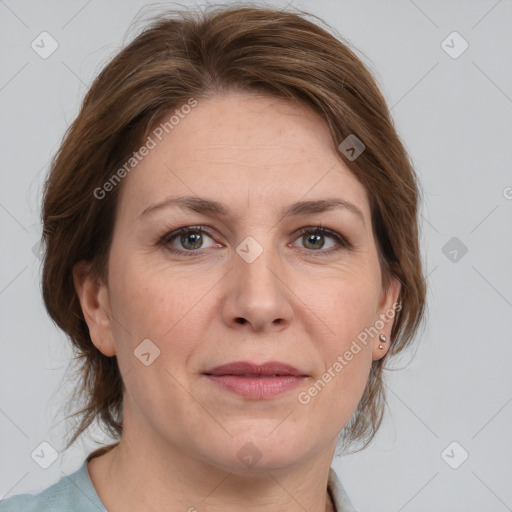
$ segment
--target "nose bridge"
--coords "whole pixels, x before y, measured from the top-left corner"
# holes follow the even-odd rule
[[[275,298],[278,294],[277,273],[275,269],[278,265],[274,251],[269,247],[270,243],[265,247],[258,245],[257,247],[255,241],[246,241],[238,246],[237,251],[238,256],[236,266],[240,269],[240,273],[244,282],[243,290],[251,291],[260,288],[264,288],[265,295],[261,295],[262,290],[259,291],[261,299],[267,296]]]
[[[262,243],[252,236],[246,237],[236,248],[236,254],[234,254],[234,270],[231,274],[231,283],[226,313],[230,316],[226,320],[231,323],[242,324],[248,323],[256,330],[273,329],[277,325],[281,326],[290,321],[292,310],[287,289],[280,274],[282,268],[278,253],[273,248],[271,235],[267,232],[258,237]]]

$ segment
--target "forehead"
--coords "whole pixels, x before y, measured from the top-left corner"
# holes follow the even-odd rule
[[[234,208],[246,209],[249,202],[254,206],[272,202],[283,203],[319,199],[336,195],[357,204],[369,217],[369,207],[365,190],[338,155],[326,123],[315,113],[303,105],[272,97],[243,93],[230,93],[225,95],[198,101],[194,108],[182,110],[180,116],[175,115],[170,123],[173,111],[162,117],[161,122],[150,135],[154,146],[129,174],[124,182],[121,202],[128,203],[133,214],[139,213],[151,203],[161,200],[170,194],[182,194],[215,197],[218,201],[227,202]]]

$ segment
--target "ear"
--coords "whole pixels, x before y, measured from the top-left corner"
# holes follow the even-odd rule
[[[394,323],[394,319],[397,312],[397,304],[401,289],[401,282],[398,277],[392,274],[388,287],[382,290],[381,300],[379,305],[378,318],[376,318],[375,326],[378,330],[377,335],[373,337],[372,356],[373,360],[378,360],[385,356],[390,349],[391,337],[391,331]],[[381,334],[387,338],[385,342],[380,340]]]
[[[89,329],[90,336],[93,343],[100,352],[106,356],[114,356],[116,352],[112,332],[110,308],[108,297],[108,289],[106,285],[93,276],[90,270],[91,266],[90,262],[80,261],[73,268],[73,276],[74,284],[84,317]]]

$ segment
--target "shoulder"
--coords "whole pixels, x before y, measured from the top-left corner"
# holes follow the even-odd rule
[[[51,505],[39,495],[22,494],[5,499],[0,501],[0,512],[49,512],[51,509]],[[62,508],[55,508],[56,512]]]
[[[90,480],[87,469],[87,464],[85,461],[82,466],[75,472],[69,475],[62,477],[57,483],[37,494],[24,494],[13,496],[4,500],[0,501],[0,512],[69,512],[69,510],[76,510],[82,512],[106,512],[106,510],[100,501]]]

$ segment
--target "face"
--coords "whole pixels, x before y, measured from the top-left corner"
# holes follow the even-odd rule
[[[396,280],[384,291],[366,191],[340,158],[323,121],[308,109],[271,97],[234,93],[200,102],[165,135],[122,182],[108,268],[108,285],[76,277],[77,288],[94,344],[106,355],[116,355],[126,388],[124,400],[125,429],[140,437],[140,443],[152,443],[184,452],[207,463],[232,471],[243,471],[249,454],[263,469],[282,468],[334,450],[337,436],[355,411],[364,390],[372,361],[384,356],[388,344],[379,350],[378,334],[390,335],[392,322],[383,320],[392,308],[400,289]],[[256,366],[275,361],[296,368],[268,367],[267,371],[280,377],[249,376],[255,368],[214,369],[233,362],[248,362]]]

